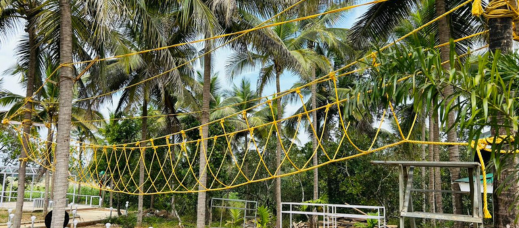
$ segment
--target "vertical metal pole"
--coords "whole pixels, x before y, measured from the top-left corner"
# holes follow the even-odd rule
[[[381,219],[380,212],[380,208],[377,208],[377,214],[378,218],[377,219],[378,223],[378,227],[380,228],[381,224],[381,220],[380,217]]]
[[[247,222],[247,210],[248,206],[247,208],[248,202],[249,201],[245,201],[245,205],[244,216],[244,224],[243,222],[244,228]]]
[[[254,217],[256,220],[257,214],[257,208],[258,208],[257,204],[258,204],[256,200],[255,203]],[[257,227],[255,222],[254,227]]]
[[[75,184],[74,182],[73,192],[72,199],[72,203],[75,203],[76,194],[76,190],[77,184],[76,185],[77,181],[77,176],[74,176]]]
[[[5,185],[6,177],[6,173],[4,173],[4,175],[2,187],[2,195],[0,197],[0,207],[3,206],[3,203],[5,191]]]
[[[400,166],[399,177],[399,212],[400,219],[399,217],[400,223],[400,228],[404,228],[404,218],[401,213],[403,209],[404,202],[404,168],[401,164]]]
[[[220,208],[221,214],[220,219],[220,223],[219,227],[222,227],[223,211],[224,207],[224,200],[220,200],[222,201],[222,207]]]
[[[282,227],[283,221],[282,223],[283,206],[283,203],[281,203],[281,208],[280,217],[281,215],[280,220],[280,225],[281,227],[277,227],[280,228]],[[289,228],[291,227],[292,220],[291,222],[290,220]]]
[[[476,169],[476,176],[477,174],[476,183],[476,189],[477,187],[476,194],[477,198],[476,199],[477,205],[479,209],[479,214],[482,219],[484,217],[483,210],[482,194],[481,187],[480,170],[478,166]],[[480,227],[483,228],[484,226],[483,220]],[[483,177],[483,181],[486,181],[486,177],[487,176]],[[494,189],[495,191],[495,187],[494,185]]]
[[[10,186],[9,195],[9,203],[11,201],[12,191],[12,187],[13,185],[10,181],[10,185],[8,186]],[[13,177],[12,179],[14,179]]]
[[[384,218],[383,219],[384,223],[384,227],[386,227],[386,216],[385,218],[386,214],[386,211],[384,206],[383,208]]]
[[[290,224],[289,222],[289,227],[292,227],[292,204],[290,204],[290,210],[289,208],[290,212],[289,211],[290,215],[289,213],[290,218],[289,220]]]
[[[31,182],[30,198],[30,201],[32,201],[32,197],[34,188],[34,175],[32,175]]]

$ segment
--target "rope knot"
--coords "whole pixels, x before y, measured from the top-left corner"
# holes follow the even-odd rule
[[[332,81],[336,81],[336,72],[334,71],[335,72],[330,72],[329,76]]]
[[[225,119],[221,119],[220,122],[222,124],[226,123],[225,122]]]
[[[331,108],[333,104],[329,103],[331,104],[327,104],[326,107],[326,111],[327,111]]]
[[[372,60],[372,64],[375,65],[377,58],[377,52],[372,52],[370,56],[371,56]]]
[[[484,10],[483,9],[481,0],[474,0],[472,8],[472,14],[475,16],[480,16],[482,15]]]
[[[244,109],[244,111],[242,111],[242,114],[244,118],[247,118],[247,113]]]
[[[6,125],[9,124],[9,120],[7,119],[3,119],[2,122],[2,124]]]

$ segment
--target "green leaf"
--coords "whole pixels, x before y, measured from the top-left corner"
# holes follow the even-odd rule
[[[489,99],[485,98],[484,97],[483,102],[484,116],[486,120],[488,117],[488,100]]]

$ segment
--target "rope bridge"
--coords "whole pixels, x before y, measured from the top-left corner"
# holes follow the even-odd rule
[[[481,160],[483,175],[485,175],[485,166],[481,157],[481,151],[489,145],[489,140],[482,140],[472,144],[464,142],[435,142],[410,140],[411,133],[417,118],[415,117],[411,130],[407,134],[402,131],[396,114],[391,102],[383,113],[382,119],[372,142],[368,148],[359,148],[350,136],[350,122],[345,122],[342,107],[348,103],[357,101],[366,94],[355,94],[353,99],[338,92],[337,79],[366,69],[378,67],[377,58],[377,51],[360,59],[371,59],[372,64],[365,68],[352,70],[345,73],[339,73],[356,65],[359,61],[353,62],[318,79],[303,86],[274,95],[258,98],[259,104],[247,109],[197,127],[149,140],[115,145],[103,145],[80,142],[74,142],[71,147],[69,172],[76,175],[76,181],[101,190],[136,195],[150,195],[172,193],[191,193],[226,190],[250,184],[298,174],[333,163],[344,161],[405,144],[451,145],[470,146],[475,149]],[[239,36],[218,47],[184,64],[188,64],[201,57],[235,40],[244,34],[278,25],[312,18],[329,13],[335,13],[361,6],[386,1],[381,0],[342,8],[333,11],[266,25],[272,18],[254,28],[235,33],[212,37],[206,39],[143,51],[102,59],[61,65],[49,76],[44,84],[62,67],[73,66],[77,64],[88,64],[81,75],[89,69],[93,63],[113,59],[119,59],[135,55],[235,35]],[[26,152],[30,160],[49,170],[54,170],[54,143],[29,135],[24,135],[20,127],[11,127],[19,132],[20,138],[27,137],[33,143]],[[312,110],[307,108],[301,90],[312,85],[326,83],[332,85],[335,101]],[[298,96],[304,111],[282,119],[275,119],[277,101],[294,93]],[[301,122],[305,121],[310,128],[309,136],[317,138],[318,145],[309,158],[302,157],[296,150],[298,138],[302,126],[307,126]],[[390,115],[398,128],[399,139],[391,144],[375,147],[377,139],[383,124]],[[256,125],[251,123],[249,114],[257,108],[267,108],[271,114],[272,121]],[[334,128],[341,134],[337,148],[330,150],[325,147],[324,128]],[[382,51],[401,41],[472,1],[468,0],[379,50]],[[319,130],[314,128],[311,115],[315,112],[324,112],[324,124],[330,117],[340,120],[336,126],[323,126]],[[272,156],[276,151],[274,143],[280,143],[283,158],[279,166],[271,161]],[[146,81],[142,81],[118,90],[77,101],[90,100],[113,94],[126,88],[136,86]],[[239,120],[246,125],[245,129],[231,129],[226,123]],[[358,152],[352,155],[346,155],[339,153],[346,145],[350,145]],[[216,133],[207,138],[201,138],[202,127],[207,126]],[[145,181],[139,185],[139,161],[143,161]],[[208,161],[201,174],[196,168],[202,155]],[[288,131],[282,129],[282,124],[289,121],[295,122],[295,129]],[[182,66],[181,65],[145,80],[150,80],[163,76]],[[209,182],[203,186],[198,177],[208,175]],[[22,109],[14,115],[3,120],[3,124],[8,124],[10,119],[24,112]],[[321,156],[320,163],[314,166],[312,160],[314,156]],[[486,31],[454,41],[456,42],[487,33]],[[490,217],[485,193],[485,216]],[[400,78],[399,83],[414,76]],[[333,116],[329,110],[334,110],[339,117]],[[31,96],[24,102],[34,102]],[[238,145],[240,138],[244,138],[242,145]],[[35,92],[33,98],[41,90],[43,86]],[[290,7],[276,16],[294,7]],[[483,188],[486,193],[486,181]],[[295,4],[302,4],[303,0]]]

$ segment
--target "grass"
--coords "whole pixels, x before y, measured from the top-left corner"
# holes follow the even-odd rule
[[[178,220],[176,219],[165,218],[155,217],[144,217],[142,227],[165,228],[177,228],[179,227]],[[132,213],[128,215],[130,216],[124,216],[124,215],[117,218],[112,219],[112,224],[116,224],[122,227],[123,228],[135,228],[137,219],[135,213]],[[183,223],[184,227],[195,227],[195,224],[191,223]]]
[[[30,222],[32,216],[37,216],[36,221],[40,221],[44,220],[42,213],[36,213],[28,212],[24,212],[22,216],[22,222]],[[8,211],[4,209],[3,209],[1,210],[0,211],[0,223],[7,223],[8,219]]]

